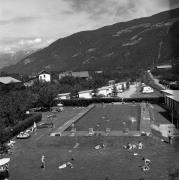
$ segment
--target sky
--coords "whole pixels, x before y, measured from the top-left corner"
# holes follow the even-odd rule
[[[79,31],[96,29],[103,26],[125,21],[137,18],[148,16],[173,8],[179,7],[179,0],[0,0],[0,51],[12,51],[16,49],[24,47],[31,48],[40,48],[46,46],[52,42],[58,39],[72,34]]]

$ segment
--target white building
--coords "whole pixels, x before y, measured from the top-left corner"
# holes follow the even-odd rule
[[[118,82],[120,83],[115,83],[115,85],[118,91],[119,90],[125,90],[126,88],[126,82]]]
[[[112,88],[114,87],[110,86],[105,86],[97,89],[98,91],[98,93],[96,94],[101,95],[106,97],[111,95],[112,93]]]
[[[57,99],[70,99],[70,93],[61,93],[63,94],[58,94],[57,97]]]
[[[172,67],[172,65],[170,64],[167,64],[163,65],[159,65],[155,67],[158,69],[171,69]]]
[[[82,91],[78,92],[79,96],[79,98],[89,99],[92,98],[92,94],[93,96],[92,91],[94,90],[85,90],[87,91]]]
[[[39,76],[39,81],[44,82],[51,82],[51,74],[50,73],[46,71],[43,71],[39,73],[38,78]]]
[[[178,121],[177,122],[177,127],[179,127],[179,90],[164,90],[160,91],[163,93],[165,99],[165,103],[169,109],[170,109],[173,114],[174,115],[176,116]]]

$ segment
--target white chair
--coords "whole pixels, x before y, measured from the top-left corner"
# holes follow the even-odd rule
[[[111,130],[111,128],[107,128],[105,129],[106,135],[107,136],[110,134]]]
[[[89,135],[90,136],[94,135],[94,131],[93,128],[89,128],[88,136]]]

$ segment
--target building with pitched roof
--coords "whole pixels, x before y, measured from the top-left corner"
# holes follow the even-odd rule
[[[8,84],[17,83],[21,83],[21,81],[9,76],[5,77],[0,77],[0,83],[3,84],[7,85]]]
[[[45,71],[41,71],[38,76],[39,77],[39,81],[44,82],[51,82],[51,74],[47,71],[43,70]]]
[[[66,76],[69,76],[77,78],[77,77],[80,78],[85,79],[89,79],[90,77],[89,72],[87,71],[81,71],[77,72],[69,71],[65,71],[67,72],[63,72],[59,74],[59,79],[60,79]]]

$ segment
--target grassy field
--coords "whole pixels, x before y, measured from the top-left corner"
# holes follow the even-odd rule
[[[34,180],[38,179],[47,180],[57,180],[55,179],[66,180],[68,179],[73,180],[104,180],[104,176],[109,176],[114,180],[139,180],[139,178],[145,178],[145,180],[160,180],[169,179],[168,175],[175,167],[179,167],[179,153],[177,148],[164,143],[157,139],[136,137],[99,137],[47,137],[41,138],[34,143],[33,138],[18,144],[15,153],[11,158],[10,173],[10,179],[15,180],[23,179],[24,180]],[[121,147],[128,142],[133,143],[137,143],[140,139],[144,144],[144,150],[134,150],[129,152]],[[143,172],[140,167],[144,164],[142,160],[143,157],[149,158],[152,161],[151,166],[151,170],[147,172]],[[73,169],[68,168],[62,169],[58,169],[59,165],[70,160],[74,165]],[[44,170],[40,168],[41,163],[40,160],[42,154],[45,154],[46,158],[46,169]],[[99,150],[95,150],[93,147],[101,143],[105,143],[106,148]],[[73,148],[77,141],[79,143],[79,147],[75,149]],[[134,156],[133,153],[138,153],[138,156]],[[75,159],[72,162],[71,157]]]
[[[16,140],[12,155],[10,155],[11,160],[10,165],[10,176],[9,180],[64,180],[104,180],[105,176],[109,176],[112,180],[138,180],[143,177],[146,180],[170,180],[169,173],[173,172],[175,168],[179,168],[179,143],[175,142],[174,144],[170,145],[161,141],[159,138],[153,137],[104,137],[100,136],[88,137],[50,137],[49,132],[53,131],[53,128],[46,128],[42,129],[38,129],[29,139],[23,140]],[[56,118],[53,120],[56,128],[72,117],[81,110],[68,107],[64,111],[57,114]],[[122,146],[127,144],[127,142],[133,143],[137,143],[140,139],[143,143],[145,147],[141,150],[135,149],[131,151],[124,150]],[[150,171],[146,172],[141,171],[141,167],[144,163],[142,159],[143,157],[151,159],[151,167]],[[58,166],[68,161],[72,162],[74,168],[59,169]],[[41,169],[41,157],[43,153],[46,157],[46,166],[45,170]],[[95,145],[104,144],[106,148],[98,150],[94,149]],[[42,121],[46,121],[47,113],[44,113]],[[77,142],[80,145],[76,148],[74,148]],[[138,153],[138,155],[134,157],[134,153]]]
[[[140,116],[140,105],[138,104],[109,104],[107,105],[96,105],[95,108],[90,111],[75,124],[76,129],[80,131],[88,131],[89,128],[93,128],[95,130],[105,130],[105,128],[111,128],[111,130],[124,130],[122,129],[127,128],[130,130],[139,130]]]

